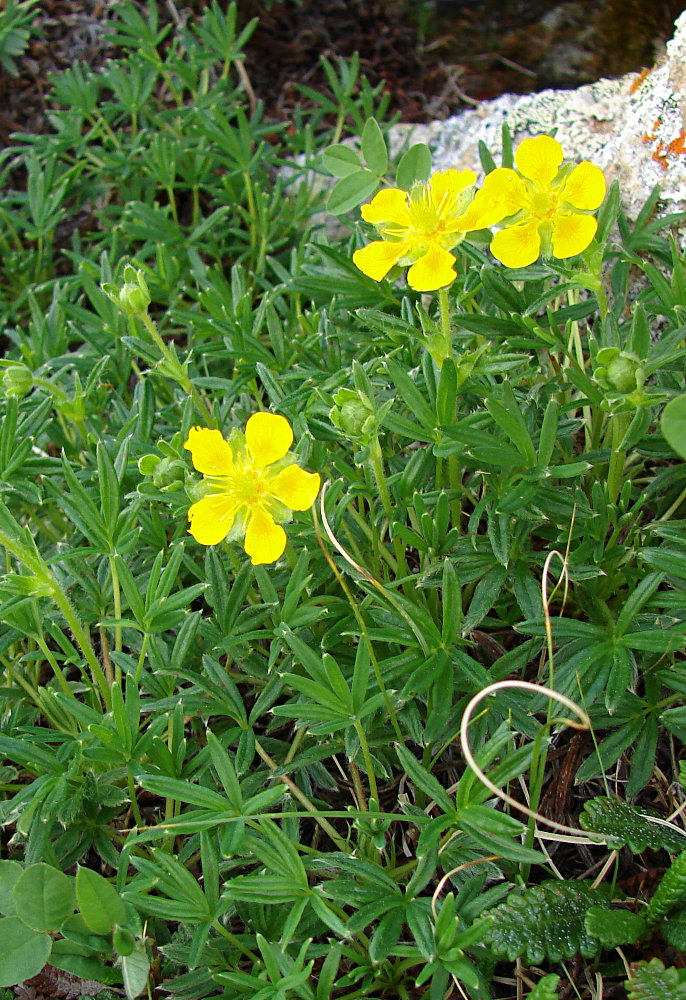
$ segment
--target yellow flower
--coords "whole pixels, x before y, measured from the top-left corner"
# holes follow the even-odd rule
[[[551,136],[541,135],[523,140],[515,154],[516,171],[509,168],[497,168],[487,175],[482,187],[475,197],[463,221],[469,229],[485,228],[506,221],[505,227],[495,234],[491,244],[491,252],[507,267],[518,268],[532,263],[542,254],[562,259],[574,256],[586,249],[594,237],[597,227],[597,219],[586,213],[598,209],[605,196],[606,187],[602,169],[585,160],[572,168],[562,167],[563,149]]]
[[[286,533],[278,522],[288,520],[292,510],[304,511],[313,505],[320,486],[320,475],[307,472],[285,459],[293,441],[293,432],[284,416],[259,411],[248,419],[244,435],[234,432],[230,443],[216,430],[192,427],[184,446],[190,451],[194,467],[205,476],[206,494],[189,508],[190,533],[202,545],[215,545],[230,535],[244,535],[244,548],[254,565],[274,562],[282,555],[286,542]]]
[[[354,253],[353,261],[364,274],[378,281],[382,280],[395,264],[409,267],[407,278],[409,285],[417,291],[432,291],[448,285],[457,277],[453,267],[456,258],[450,251],[463,240],[467,229],[462,223],[463,214],[471,198],[476,175],[473,171],[449,169],[433,175],[427,184],[416,184],[409,193],[399,188],[384,189],[361,209],[363,219],[375,226],[381,238]]]

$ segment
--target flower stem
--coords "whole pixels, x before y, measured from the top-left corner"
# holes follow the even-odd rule
[[[208,405],[205,400],[200,394],[175,354],[164,341],[159,333],[155,324],[145,311],[139,314],[151,338],[159,350],[165,363],[165,371],[192,399],[198,412],[210,428],[214,425],[214,420]]]
[[[369,446],[372,470],[388,523],[389,534],[394,517],[394,513],[390,495],[384,474],[382,453],[378,438],[376,436]],[[394,553],[396,558],[399,577],[409,576],[409,570],[407,565],[404,546],[401,539],[396,537],[392,539]]]
[[[625,451],[621,446],[622,442],[630,421],[630,414],[614,414],[610,419],[612,423],[611,451],[607,482],[608,498],[611,503],[615,503],[619,495],[622,485],[622,478],[626,456]]]

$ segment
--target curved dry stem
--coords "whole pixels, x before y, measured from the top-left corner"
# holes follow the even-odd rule
[[[483,785],[497,797],[506,802],[514,809],[560,833],[569,834],[584,839],[577,841],[589,844],[604,843],[606,839],[605,835],[572,827],[547,818],[519,802],[490,780],[477,764],[469,744],[469,727],[474,710],[482,700],[500,690],[514,688],[542,695],[553,701],[557,701],[577,716],[578,721],[572,718],[563,718],[558,721],[578,730],[590,730],[591,724],[587,713],[568,697],[537,684],[519,680],[504,680],[489,685],[473,697],[466,708],[461,722],[460,733],[461,748],[466,762]]]
[[[434,920],[437,918],[436,901],[440,896],[447,880],[457,873],[471,867],[491,861],[495,861],[499,859],[501,855],[491,855],[486,857],[473,860],[462,864],[452,869],[443,876],[439,882],[432,896],[431,903],[431,907]]]
[[[347,562],[353,568],[379,591],[392,605],[410,627],[417,639],[425,655],[429,655],[430,651],[422,632],[392,593],[379,582],[372,574],[353,559],[338,540],[334,534],[329,524],[325,509],[325,497],[329,483],[325,482],[322,487],[320,494],[320,512],[324,530],[331,544],[336,550]]]

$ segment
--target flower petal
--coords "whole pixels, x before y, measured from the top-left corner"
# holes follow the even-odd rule
[[[251,510],[244,542],[245,551],[251,558],[253,565],[272,563],[279,559],[285,549],[286,541],[286,534],[283,528],[276,524],[272,516],[260,506],[254,505]]]
[[[263,468],[279,460],[285,456],[293,441],[293,434],[289,423],[283,416],[267,412],[259,412],[252,415],[247,422],[245,431],[246,445],[254,466],[258,468]]]
[[[429,184],[434,201],[439,203],[445,194],[459,195],[476,182],[476,172],[469,170],[458,171],[454,169],[448,169],[434,174],[430,179]]]
[[[233,498],[223,495],[209,495],[194,504],[188,509],[189,524],[189,531],[196,541],[204,545],[215,545],[222,541],[228,534],[232,527],[238,505]]]
[[[411,221],[407,203],[407,192],[397,188],[388,188],[378,192],[370,202],[361,206],[361,213],[364,220],[374,225],[388,222],[392,222],[405,227],[409,226]]]
[[[497,168],[485,177],[482,187],[476,194],[472,202],[464,214],[459,217],[460,226],[464,231],[469,231],[486,228],[497,223],[521,210],[527,202],[527,190],[524,181],[510,168]]]
[[[602,169],[588,161],[582,161],[574,169],[566,181],[562,190],[561,198],[575,208],[583,210],[594,210],[598,208],[604,199],[606,191],[605,178]]]
[[[353,262],[366,276],[378,281],[382,280],[401,257],[405,255],[410,247],[410,242],[375,241],[356,251],[353,255]]]
[[[541,244],[537,221],[510,226],[496,233],[491,243],[490,249],[494,256],[506,266],[512,268],[524,267],[534,262],[539,256]]]
[[[231,474],[233,467],[233,454],[229,444],[218,430],[198,427],[197,426],[190,429],[184,448],[190,451],[193,464],[196,470],[206,475],[213,476],[223,476]]]
[[[437,245],[432,245],[426,254],[425,254],[410,267],[407,276],[408,283],[415,291],[433,291],[451,284],[457,276],[453,266],[456,259],[454,255]]]
[[[315,500],[320,487],[320,476],[315,473],[309,473],[294,464],[288,466],[272,478],[269,483],[269,493],[290,509],[301,511],[309,509]]]
[[[522,141],[515,154],[515,162],[520,173],[543,189],[549,188],[553,180],[556,176],[564,155],[563,150],[559,142],[548,135],[540,135]]]
[[[553,219],[552,247],[554,256],[562,259],[574,256],[586,249],[592,240],[597,229],[597,221],[594,216],[574,214],[564,214],[560,213]]]

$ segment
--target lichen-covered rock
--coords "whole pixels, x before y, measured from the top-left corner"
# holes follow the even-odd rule
[[[411,141],[426,141],[434,152],[434,169],[479,169],[478,144],[482,139],[498,163],[502,124],[506,121],[516,144],[526,137],[554,130],[569,160],[589,159],[604,170],[608,181],[620,180],[624,210],[634,219],[655,185],[660,184],[663,206],[661,214],[686,210],[686,12],[677,19],[675,36],[667,45],[666,55],[648,72],[629,74],[618,79],[603,79],[575,90],[548,90],[529,95],[506,95],[443,121],[424,126],[396,126],[392,131],[392,146],[397,147],[411,134]]]

